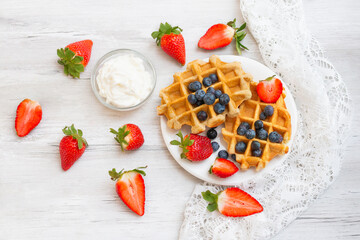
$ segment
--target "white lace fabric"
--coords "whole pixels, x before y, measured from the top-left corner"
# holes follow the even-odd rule
[[[265,174],[258,173],[253,179],[239,183],[239,187],[253,196],[264,206],[264,212],[243,218],[231,218],[223,216],[217,212],[209,213],[206,208],[207,202],[202,199],[201,192],[208,190],[216,192],[227,188],[206,183],[196,186],[186,206],[184,220],[180,232],[179,239],[183,240],[252,239],[269,239],[291,223],[302,212],[331,184],[339,173],[351,116],[351,103],[347,89],[339,74],[324,56],[324,52],[305,26],[302,0],[240,0],[241,11],[250,31],[257,43],[265,63],[285,81],[293,95],[298,109],[298,125],[291,151],[282,165]]]

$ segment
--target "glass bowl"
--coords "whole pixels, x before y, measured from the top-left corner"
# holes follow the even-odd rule
[[[92,89],[96,97],[102,104],[108,108],[119,111],[127,111],[135,109],[139,107],[145,103],[150,97],[155,89],[157,78],[155,69],[152,64],[145,56],[138,52],[134,50],[128,49],[118,49],[110,52],[106,54],[98,60],[94,69],[91,75],[91,83]],[[150,75],[152,82],[151,90],[145,98],[140,102],[132,106],[126,107],[118,107],[106,102],[106,99],[99,94],[99,88],[96,79],[99,71],[103,64],[109,60],[120,55],[132,55],[137,57],[143,60],[144,65],[145,69]]]

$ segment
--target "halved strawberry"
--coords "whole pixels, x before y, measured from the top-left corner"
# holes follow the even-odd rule
[[[135,150],[139,148],[143,145],[144,142],[144,138],[142,133],[140,129],[137,125],[133,124],[126,124],[117,130],[119,131],[117,131],[111,128],[110,127],[110,132],[116,135],[114,139],[120,144],[122,151],[127,150]]]
[[[263,208],[259,202],[254,198],[247,193],[236,187],[231,187],[219,192],[215,194],[209,191],[203,192],[202,191],[202,195],[205,200],[209,202],[207,209],[211,212],[217,209],[221,213],[226,216],[233,217],[242,217],[251,215],[262,212]]]
[[[238,170],[237,166],[232,162],[228,160],[221,158],[217,158],[214,162],[214,164],[210,167],[209,172],[211,174],[213,174],[221,178],[226,178],[235,174]]]
[[[236,29],[235,19],[227,23],[227,25],[222,23],[216,24],[209,28],[205,34],[200,39],[198,43],[198,47],[209,50],[211,50],[227,46],[231,43],[233,38],[235,38],[237,51],[241,54],[241,49],[246,49],[248,48],[241,44],[241,42],[246,36],[246,32],[242,30],[246,29],[246,23]]]
[[[269,77],[264,80],[259,82],[257,86],[257,93],[261,100],[266,103],[274,103],[278,100],[281,95],[283,90],[283,86],[281,81],[277,78],[275,78],[275,74],[274,76]]]
[[[109,170],[109,174],[112,180],[116,181],[116,191],[118,195],[127,206],[138,215],[143,216],[145,208],[145,187],[144,180],[142,176],[143,174],[145,177],[146,173],[142,170],[139,170],[147,167],[139,167],[139,168],[127,171],[123,169],[118,173],[114,167],[110,172]]]
[[[19,137],[23,137],[25,136],[33,129],[39,124],[42,118],[42,109],[40,105],[37,101],[34,101],[29,99],[25,99],[18,105],[16,114],[15,123],[15,129]]]
[[[191,161],[201,161],[206,159],[209,158],[213,151],[210,139],[204,136],[202,136],[194,134],[186,135],[184,138],[181,131],[175,135],[179,136],[181,141],[174,140],[169,143],[172,145],[176,145],[183,149],[183,151],[181,154],[181,158],[185,158]]]

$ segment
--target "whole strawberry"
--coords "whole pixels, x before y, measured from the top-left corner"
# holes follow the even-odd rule
[[[110,128],[110,132],[116,135],[114,139],[120,144],[122,151],[127,150],[135,150],[139,148],[143,145],[144,141],[144,138],[142,133],[140,129],[137,125],[133,124],[126,124],[121,127],[117,131],[112,128]]]
[[[239,54],[241,54],[241,50],[244,49],[248,50],[249,49],[240,42],[245,38],[247,32],[243,31],[246,27],[246,23],[242,24],[239,28],[236,28],[236,19],[225,24],[220,23],[214,25],[210,27],[207,31],[200,39],[198,43],[198,47],[209,50],[225,47],[231,43],[234,38],[236,43],[236,48]]]
[[[206,159],[209,158],[213,151],[210,139],[204,136],[202,136],[194,134],[186,135],[184,139],[183,135],[181,131],[175,135],[179,136],[181,141],[174,140],[169,143],[172,145],[176,145],[180,147],[183,151],[181,154],[181,158],[185,158],[191,161],[201,161]]]
[[[67,126],[62,130],[65,135],[62,139],[59,146],[61,162],[61,165],[64,171],[67,171],[83,154],[85,150],[88,145],[86,141],[83,137],[83,132],[79,129],[78,131],[74,126],[72,123],[71,127],[67,127]]]
[[[209,202],[207,209],[211,212],[217,210],[222,214],[229,217],[243,217],[251,215],[262,212],[264,207],[260,204],[257,200],[247,193],[236,187],[231,187],[219,192],[216,195],[208,190],[206,192],[202,192],[202,195],[205,200]]]
[[[57,54],[60,59],[58,61],[59,64],[64,66],[64,72],[66,75],[70,75],[75,78],[79,78],[81,72],[84,72],[84,69],[87,65],[90,59],[93,42],[90,40],[79,41],[68,45],[65,48],[57,49]]]
[[[166,22],[165,24],[161,23],[159,29],[159,31],[154,31],[151,35],[156,41],[157,45],[161,47],[164,51],[166,53],[170,56],[177,60],[177,61],[183,65],[185,64],[186,60],[185,48],[185,44],[184,39],[181,33],[182,29],[177,26],[173,27],[168,23]]]
[[[144,180],[142,176],[147,174],[141,169],[147,167],[139,167],[139,168],[127,171],[123,169],[118,173],[114,167],[110,172],[109,170],[109,174],[112,180],[116,181],[116,191],[118,195],[127,206],[138,215],[143,216],[145,211],[145,187]]]
[[[228,160],[221,158],[217,158],[214,162],[212,166],[210,167],[209,172],[211,174],[213,174],[221,178],[226,178],[231,176],[237,172],[238,170],[237,166],[232,162]]]

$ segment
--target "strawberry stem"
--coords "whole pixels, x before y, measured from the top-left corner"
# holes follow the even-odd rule
[[[84,58],[82,56],[78,56],[72,51],[68,48],[62,49],[64,48],[59,48],[61,49],[57,49],[57,54],[60,59],[58,61],[59,64],[64,66],[64,72],[68,77],[69,73],[73,78],[79,78],[81,72],[84,72],[84,66],[80,63],[82,62]]]
[[[146,176],[146,175],[145,171],[144,171],[140,169],[144,169],[148,167],[146,166],[144,167],[139,167],[132,170],[124,171],[124,169],[123,169],[119,172],[118,173],[114,167],[113,169],[108,171],[109,174],[111,178],[111,180],[115,181],[120,178],[123,174],[130,172],[136,172],[144,176]]]
[[[184,138],[182,133],[180,130],[176,135],[180,137],[180,142],[176,140],[173,140],[169,143],[172,145],[176,145],[183,149],[183,152],[181,154],[181,158],[186,158],[186,154],[189,150],[188,151],[187,147],[192,145],[194,142],[194,140],[190,140],[190,135],[189,135]]]
[[[234,38],[235,38],[236,45],[236,49],[241,56],[242,53],[242,51],[243,49],[250,50],[245,46],[240,42],[245,38],[245,36],[248,34],[244,31],[243,31],[246,27],[246,22],[245,22],[238,28],[236,28],[236,18],[232,21],[230,21],[226,24],[231,27],[235,30]]]
[[[179,27],[177,26],[173,27],[168,23],[166,22],[165,24],[161,23],[159,29],[159,31],[155,31],[151,33],[152,38],[156,39],[156,43],[159,47],[160,46],[161,38],[165,35],[167,35],[173,33],[177,35],[181,33],[183,30]]]
[[[73,123],[70,127],[66,126],[64,127],[63,132],[66,136],[70,136],[77,140],[79,150],[80,149],[82,149],[84,144],[86,145],[84,146],[88,146],[88,144],[85,138],[83,138],[83,134],[82,130],[78,129],[78,131],[74,126],[74,124]]]
[[[217,203],[218,199],[218,195],[220,192],[216,194],[213,193],[208,190],[205,192],[203,192],[201,193],[204,199],[209,202],[208,207],[207,205],[207,209],[211,212],[215,211],[218,207]]]
[[[124,147],[123,144],[128,145],[128,143],[125,139],[126,136],[130,134],[130,131],[126,131],[126,125],[123,125],[125,126],[119,128],[118,131],[117,131],[112,128],[110,128],[110,132],[116,135],[114,138],[120,145],[122,150],[123,151],[124,151]]]

